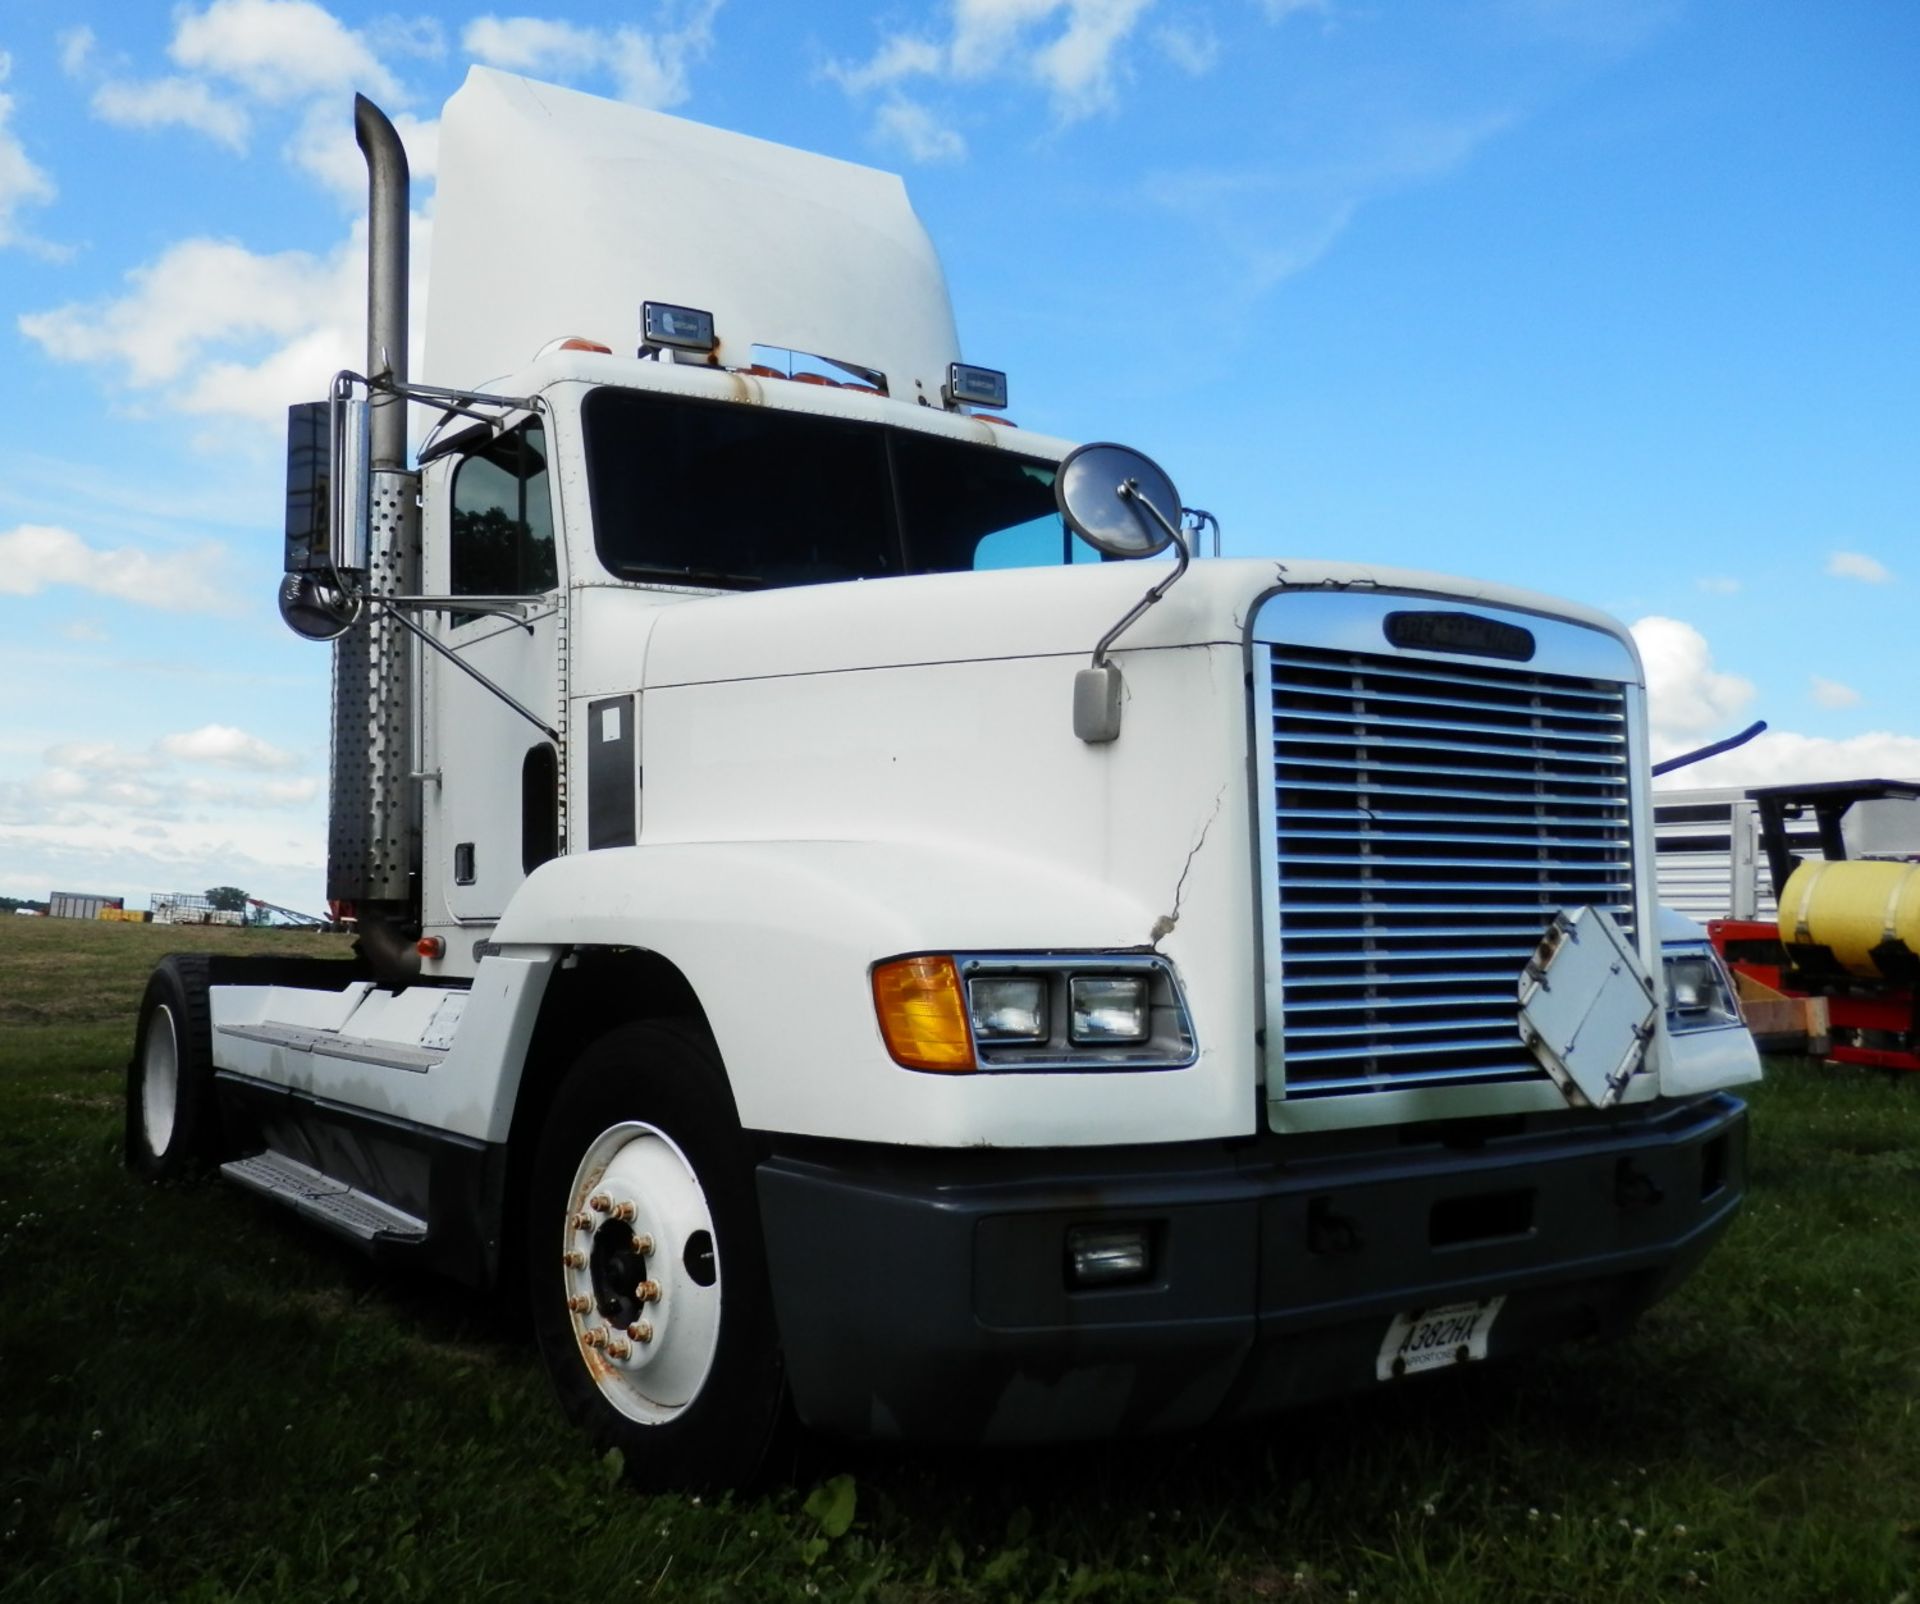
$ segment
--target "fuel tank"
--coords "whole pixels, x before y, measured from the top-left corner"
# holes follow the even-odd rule
[[[1885,960],[1897,954],[1907,963],[1920,961],[1920,863],[1905,862],[1816,860],[1802,863],[1790,877],[1779,902],[1778,926],[1784,944],[1827,947],[1835,962],[1853,974],[1868,978],[1885,978],[1891,966]]]

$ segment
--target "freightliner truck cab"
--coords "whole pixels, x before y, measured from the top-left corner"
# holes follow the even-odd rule
[[[1744,1190],[1744,1108],[1727,1089],[1759,1074],[1715,959],[1693,935],[1664,950],[1654,896],[1643,672],[1627,633],[1598,612],[1501,586],[1340,561],[1190,559],[1198,526],[1152,464],[1118,447],[1073,448],[1003,422],[1004,378],[962,363],[940,266],[897,178],[477,68],[445,112],[424,383],[407,374],[407,162],[386,118],[359,103],[371,190],[369,360],[290,421],[287,621],[335,646],[329,898],[360,930],[352,961],[167,959],[144,1000],[128,1088],[129,1161],[155,1177],[211,1167],[384,1257],[523,1291],[566,1411],[652,1484],[723,1485],[750,1476],[780,1420],[881,1439],[1019,1441],[1191,1428],[1617,1328],[1685,1277],[1732,1218]]]

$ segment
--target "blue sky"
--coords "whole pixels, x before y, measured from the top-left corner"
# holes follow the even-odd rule
[[[1047,433],[1139,443],[1224,524],[1229,554],[1337,556],[1489,576],[1598,604],[1635,625],[1652,674],[1657,750],[1682,750],[1764,716],[1777,733],[1690,776],[1696,783],[1920,773],[1920,8],[1900,0],[1746,4],[1648,0],[992,0],[799,7],[732,0],[515,12],[283,0],[189,0],[178,6],[13,0],[0,15],[0,326],[8,378],[0,459],[0,893],[42,896],[52,887],[128,895],[230,882],[301,908],[322,898],[327,654],[288,635],[277,616],[282,409],[358,358],[361,281],[350,95],[362,88],[395,114],[412,148],[427,221],[438,109],[476,59],[902,173],[945,261],[968,357],[1009,371],[1013,417]]]

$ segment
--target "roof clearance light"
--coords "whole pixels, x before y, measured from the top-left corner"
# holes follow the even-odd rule
[[[1004,408],[1008,405],[1006,373],[999,371],[953,362],[949,367],[949,376],[945,391],[945,398],[949,406],[962,403],[979,407]]]
[[[712,313],[690,308],[646,301],[642,308],[642,338],[647,345],[705,352],[713,351],[717,344]]]

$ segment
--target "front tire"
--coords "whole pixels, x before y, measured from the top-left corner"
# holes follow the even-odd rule
[[[534,1159],[525,1253],[534,1330],[564,1411],[602,1449],[618,1447],[632,1480],[651,1489],[743,1486],[758,1472],[785,1410],[785,1390],[754,1188],[752,1154],[740,1130],[722,1067],[705,1032],[685,1021],[647,1021],[619,1027],[584,1050],[555,1095]]]
[[[181,1179],[198,1174],[217,1156],[218,1134],[210,1043],[209,966],[205,957],[175,954],[162,959],[151,976],[141,1006],[127,1084],[125,1155],[129,1170],[153,1181]]]

